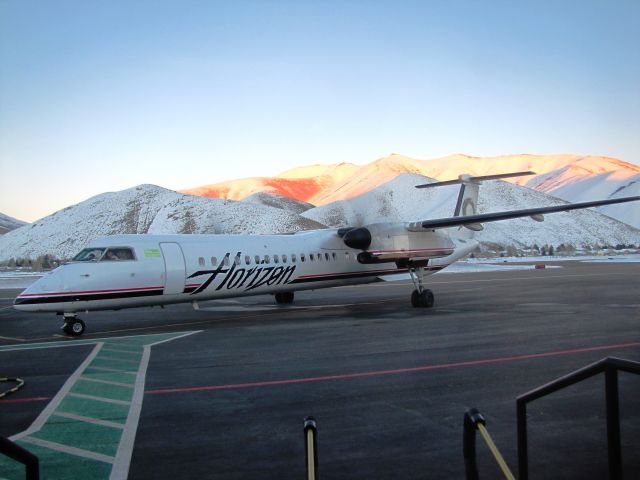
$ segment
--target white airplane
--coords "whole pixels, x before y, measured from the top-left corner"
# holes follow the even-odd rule
[[[14,308],[24,311],[53,312],[64,317],[63,331],[70,336],[80,336],[85,330],[85,323],[77,316],[78,312],[191,302],[196,309],[199,301],[273,293],[278,303],[292,303],[295,291],[375,282],[383,275],[409,272],[414,285],[410,303],[415,307],[433,307],[434,293],[424,287],[424,276],[439,271],[473,251],[478,245],[472,235],[483,228],[482,223],[529,216],[536,221],[543,221],[543,214],[639,200],[640,196],[495,213],[476,214],[476,205],[481,181],[528,175],[533,171],[474,177],[462,174],[457,180],[419,185],[415,188],[427,188],[456,184],[461,185],[453,217],[402,223],[379,223],[356,228],[324,229],[286,235],[119,235],[102,237],[92,242],[69,262],[50,272],[23,291],[14,301]]]

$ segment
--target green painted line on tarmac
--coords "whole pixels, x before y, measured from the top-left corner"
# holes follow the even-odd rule
[[[39,343],[1,346],[0,352],[88,345],[94,345],[93,350],[65,383],[56,395],[27,430],[9,438],[39,457],[40,463],[40,478],[45,479],[123,479],[127,478],[144,392],[145,377],[152,346],[197,333],[193,331],[176,333]],[[3,479],[24,479],[24,466],[0,455],[0,470]]]

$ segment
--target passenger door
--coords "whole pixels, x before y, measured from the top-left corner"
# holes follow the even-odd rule
[[[186,271],[184,254],[179,244],[175,243],[159,243],[163,254],[165,269],[165,281],[164,294],[176,294],[183,293],[185,285],[185,281]]]

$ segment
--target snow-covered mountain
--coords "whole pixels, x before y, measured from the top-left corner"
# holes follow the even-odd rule
[[[27,224],[27,222],[22,221],[6,215],[1,213],[0,214],[0,236],[8,232],[16,229],[22,226]]]
[[[239,202],[190,196],[152,185],[142,185],[119,192],[105,193],[91,198],[76,205],[68,207],[33,223],[19,228],[0,237],[0,262],[13,258],[36,258],[41,255],[52,254],[60,258],[68,258],[74,255],[93,239],[104,235],[128,233],[280,233],[324,227],[320,224],[297,214],[298,202],[281,202],[278,208],[258,202]]]
[[[320,194],[327,189],[351,176],[359,167],[352,164],[343,163],[331,165],[314,165],[306,167],[291,169],[275,177],[254,177],[239,179],[180,191],[186,194],[216,198],[239,200],[258,192],[270,193],[306,202]]]
[[[413,221],[449,217],[453,213],[459,189],[456,185],[429,189],[414,189],[415,185],[434,181],[419,174],[401,174],[392,180],[361,195],[345,200],[341,200],[306,211],[301,215],[332,227],[357,226],[386,221]],[[541,223],[525,218],[484,224],[485,229],[477,234],[477,239],[484,243],[518,246],[571,244],[577,247],[584,245],[640,244],[640,230],[591,210],[576,211],[545,215],[545,221]],[[540,192],[502,181],[487,181],[481,186],[478,203],[479,213],[547,206],[560,205],[566,202]]]
[[[240,179],[184,191],[191,194],[219,198],[240,199],[260,191],[278,194],[319,205],[355,197],[387,182],[402,173],[414,173],[442,180],[455,178],[462,173],[482,175],[529,170],[535,171],[537,175],[512,179],[511,182],[572,202],[640,195],[640,166],[607,157],[568,155],[531,155],[525,154],[482,158],[458,154],[431,160],[417,160],[401,155],[393,154],[362,166],[345,163],[333,165],[315,165],[293,169],[271,178]],[[640,229],[640,202],[601,207],[597,210]]]
[[[34,258],[50,253],[60,258],[70,258],[94,238],[105,235],[127,233],[281,233],[326,227],[356,226],[385,221],[408,221],[451,216],[458,192],[457,185],[432,189],[414,189],[415,185],[434,180],[416,173],[401,173],[401,168],[407,168],[407,162],[378,161],[367,166],[363,178],[376,179],[387,178],[387,182],[370,189],[353,175],[341,184],[353,192],[360,190],[364,193],[317,207],[285,197],[264,193],[255,193],[242,201],[227,200],[186,195],[152,185],[143,185],[118,192],[105,193],[59,211],[49,216],[0,236],[0,262],[13,258]],[[547,215],[544,224],[527,218],[487,224],[478,237],[481,242],[516,246],[570,243],[576,246],[603,244],[640,244],[640,231],[594,211],[585,210]],[[561,204],[563,200],[510,183],[492,180],[481,187],[478,209],[485,212]]]
[[[284,196],[262,192],[257,192],[251,195],[250,195],[242,200],[243,203],[263,205],[270,207],[279,208],[291,212],[299,214],[312,208],[315,208],[313,204],[300,201]]]

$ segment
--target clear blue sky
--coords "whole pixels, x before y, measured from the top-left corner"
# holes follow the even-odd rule
[[[569,153],[607,155],[640,164],[640,2],[635,0],[597,1],[269,1],[64,1],[0,0],[0,212],[30,221],[104,191],[115,191],[148,182],[176,190],[245,176],[272,175],[297,165],[346,161],[362,164],[393,152],[423,159],[461,152],[479,156],[518,153]]]

